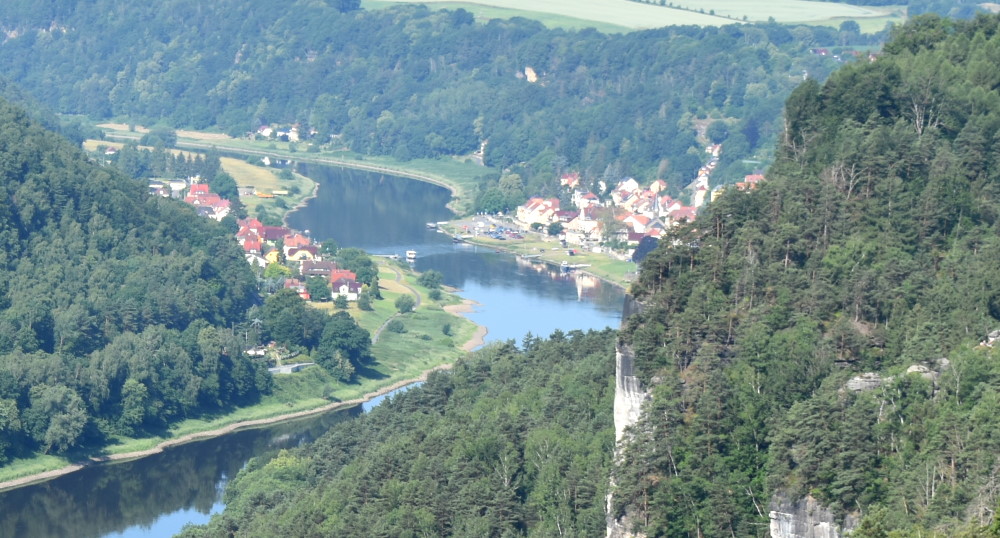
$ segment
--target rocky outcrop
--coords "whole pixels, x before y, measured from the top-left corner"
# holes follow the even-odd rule
[[[636,423],[640,417],[643,403],[650,398],[649,394],[642,385],[634,371],[634,354],[629,347],[619,342],[616,348],[616,388],[614,402],[614,414],[616,438],[616,446],[622,443],[625,430]],[[631,538],[645,536],[634,534],[628,530],[632,527],[628,516],[618,521],[611,516],[612,493],[609,493],[607,500],[607,528],[606,537],[611,538]],[[622,319],[624,320],[641,309],[641,305],[631,297],[627,295],[625,301]],[[612,490],[614,489],[614,478],[612,477]]]
[[[771,509],[769,513],[770,523],[770,537],[775,538],[841,538],[844,532],[853,529],[857,523],[856,518],[850,515],[846,517],[842,526],[831,511],[823,506],[814,498],[808,495],[797,500],[793,500],[781,494],[776,494],[772,500]]]
[[[614,402],[614,414],[616,438],[616,444],[621,442],[626,428],[636,423],[641,413],[642,404],[649,398],[649,394],[643,387],[638,378],[634,373],[634,356],[632,350],[627,346],[619,344],[616,350],[616,388]]]

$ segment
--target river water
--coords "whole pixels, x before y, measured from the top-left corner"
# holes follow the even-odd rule
[[[565,274],[542,265],[519,262],[514,256],[451,241],[449,237],[427,228],[425,223],[446,220],[451,216],[445,205],[450,197],[447,189],[408,179],[313,164],[298,170],[320,182],[319,194],[308,206],[290,215],[288,224],[321,240],[333,239],[341,246],[360,247],[374,254],[401,254],[408,250],[417,250],[416,270],[440,270],[447,285],[460,289],[460,295],[479,303],[468,317],[489,330],[486,342],[512,339],[518,343],[526,333],[546,337],[554,331],[598,329],[619,324],[623,300],[622,290],[585,275]],[[171,448],[162,453],[130,462],[95,466],[43,483],[0,493],[0,537],[155,537],[172,535],[188,523],[201,524],[223,508],[222,492],[226,484],[251,457],[312,441],[336,422],[354,417],[378,402],[359,407]]]

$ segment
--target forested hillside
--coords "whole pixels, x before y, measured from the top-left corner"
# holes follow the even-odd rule
[[[786,104],[786,131],[767,182],[753,192],[728,192],[692,227],[679,228],[646,259],[634,291],[646,309],[628,321],[621,339],[636,355],[636,368],[652,387],[653,398],[617,468],[616,515],[632,514],[631,521],[650,536],[751,536],[766,533],[770,500],[812,497],[841,517],[863,518],[855,536],[946,536],[953,536],[989,523],[997,507],[997,473],[1000,468],[1000,355],[990,344],[980,345],[1000,324],[1000,66],[1000,18],[993,16],[958,23],[926,15],[898,30],[877,61],[845,67],[823,84],[808,80],[793,93]]]
[[[85,155],[66,140],[29,121],[24,112],[4,103],[0,104],[0,255],[0,465],[13,456],[99,446],[114,436],[161,428],[175,419],[252,400],[270,387],[270,377],[264,368],[241,353],[243,342],[228,329],[258,299],[255,281],[239,248],[220,224],[197,217],[192,209],[176,201],[148,196],[146,184],[87,161]]]
[[[734,25],[722,28],[675,27],[620,35],[552,30],[526,19],[475,21],[467,11],[432,11],[419,5],[377,11],[347,10],[346,2],[237,0],[138,3],[121,0],[0,3],[0,24],[7,35],[0,46],[0,71],[58,112],[192,128],[218,128],[239,136],[266,124],[299,124],[301,133],[318,130],[315,140],[367,154],[391,155],[401,159],[471,154],[485,144],[485,162],[500,169],[511,168],[525,180],[524,195],[554,194],[559,172],[580,171],[589,185],[602,177],[612,183],[632,174],[644,182],[665,178],[675,190],[692,180],[702,161],[703,147],[696,139],[696,122],[721,121],[712,136],[726,145],[713,181],[739,180],[755,166],[741,161],[767,152],[780,128],[780,105],[805,73],[822,80],[838,65],[831,55],[811,54],[809,49],[867,43],[870,38],[820,27],[790,27],[776,24]]]
[[[605,525],[604,505],[614,440],[612,417],[614,332],[557,332],[548,340],[527,337],[520,351],[511,343],[491,345],[456,364],[453,371],[433,374],[424,385],[401,394],[362,417],[336,425],[313,445],[253,460],[226,489],[226,510],[207,526],[186,529],[184,536],[582,536],[602,536]]]

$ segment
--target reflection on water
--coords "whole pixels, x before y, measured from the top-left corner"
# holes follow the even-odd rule
[[[222,489],[250,458],[311,441],[326,431],[331,425],[361,413],[360,407],[349,409],[258,429],[246,430],[216,438],[171,448],[159,454],[133,461],[87,468],[43,483],[0,493],[0,536],[25,538],[44,537],[156,536],[172,535],[188,522],[205,522],[211,513],[221,510]]]
[[[477,301],[475,311],[467,315],[473,321],[488,328],[486,342],[510,340],[518,342],[529,332],[536,336],[548,336],[557,329],[562,331],[596,329],[619,325],[624,293],[621,289],[584,274],[562,272],[556,267],[544,264],[522,263],[511,254],[497,253],[489,249],[472,247],[419,258],[415,267],[420,271],[435,269],[445,275],[445,283],[459,288],[461,296]]]
[[[297,229],[309,229],[313,237],[321,240],[332,239],[342,246],[355,246],[377,254],[402,254],[407,250],[417,250],[415,268],[419,271],[433,269],[443,273],[445,284],[460,289],[460,295],[480,303],[468,318],[488,328],[487,341],[512,339],[518,342],[528,331],[537,336],[547,336],[555,330],[596,329],[619,325],[624,295],[621,289],[589,276],[562,272],[555,266],[532,263],[493,249],[452,242],[449,236],[427,228],[426,223],[449,219],[451,214],[443,207],[449,198],[447,189],[426,183],[378,174],[314,165],[299,169],[320,183],[318,196],[307,205],[289,216],[289,224]]]

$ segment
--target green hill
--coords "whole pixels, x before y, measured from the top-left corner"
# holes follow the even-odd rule
[[[636,427],[620,468],[615,516],[631,513],[649,535],[720,534],[753,535],[766,528],[769,499],[813,497],[843,523],[845,517],[864,518],[856,536],[881,536],[870,529],[899,529],[903,536],[951,535],[990,521],[997,502],[991,486],[997,467],[1000,370],[993,347],[977,345],[1000,326],[1000,242],[998,238],[1000,75],[995,56],[1000,47],[1000,17],[982,17],[969,22],[955,22],[922,16],[898,30],[878,60],[841,69],[822,85],[810,80],[793,92],[786,105],[786,132],[764,186],[752,192],[727,192],[695,226],[677,230],[644,264],[634,292],[647,308],[624,328],[622,340],[634,350],[637,370],[652,386],[653,401]]]
[[[148,196],[146,185],[88,161],[71,143],[29,121],[23,111],[0,102],[0,194],[6,202],[0,208],[0,450],[0,462],[36,451],[62,453],[94,449],[116,436],[161,428],[174,419],[252,401],[271,385],[265,369],[230,350],[242,349],[227,328],[258,300],[254,279],[240,250],[221,225],[196,217],[192,209],[176,201]]]

